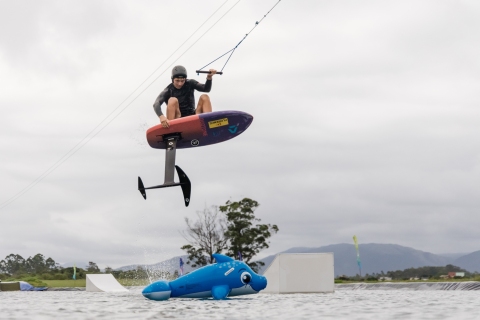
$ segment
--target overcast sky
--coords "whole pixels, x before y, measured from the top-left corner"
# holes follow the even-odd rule
[[[170,81],[171,64],[182,64],[189,70],[189,77],[204,82],[205,75],[197,76],[194,71],[234,47],[278,0],[260,1],[247,0],[171,1],[72,1],[0,0],[0,178],[0,206],[26,188],[86,137],[89,142],[35,186],[0,210],[0,260],[12,252],[26,257],[41,253],[59,262],[96,262],[100,267],[156,262],[182,254],[184,217],[195,218],[195,211],[248,197],[262,204],[255,213],[264,223],[278,224],[280,231],[271,238],[271,246],[260,257],[296,246],[316,247],[339,243],[353,243],[352,236],[356,233],[360,243],[394,243],[434,253],[469,252],[480,250],[480,59],[480,3],[476,1],[351,1],[283,0],[240,45],[221,76],[215,76],[210,96],[215,110],[242,110],[255,116],[251,127],[236,139],[213,146],[177,151],[177,162],[192,180],[192,202],[185,209],[180,187],[150,191],[146,202],[137,190],[137,175],[148,185],[163,183],[165,152],[148,147],[144,131],[159,122],[151,106],[159,93]],[[173,53],[219,7],[219,11],[185,44]],[[105,119],[110,123],[92,139],[90,134]],[[122,103],[145,79],[149,78],[123,105]],[[225,59],[212,66],[221,70]],[[201,36],[231,9],[212,29]]]

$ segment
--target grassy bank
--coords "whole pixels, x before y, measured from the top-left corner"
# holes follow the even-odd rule
[[[151,283],[150,282],[150,281],[146,279],[117,279],[118,282],[124,286],[145,286]]]
[[[86,280],[84,279],[80,279],[78,280],[42,280],[43,282],[47,284],[48,287],[85,287],[86,285]]]

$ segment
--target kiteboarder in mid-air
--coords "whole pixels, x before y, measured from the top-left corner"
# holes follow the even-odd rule
[[[178,118],[203,113],[212,112],[212,107],[210,99],[207,94],[201,94],[197,107],[195,108],[194,90],[197,90],[201,92],[210,92],[212,85],[212,77],[218,72],[214,69],[210,69],[208,74],[206,83],[202,84],[195,80],[191,79],[187,79],[187,71],[183,66],[177,65],[172,70],[172,83],[167,86],[158,96],[153,106],[154,110],[158,116],[163,127],[168,128],[170,124],[169,121]],[[161,106],[163,102],[167,105],[166,116],[162,113]]]
[[[222,75],[225,67],[235,50],[281,0],[280,0],[263,16],[235,47],[195,72],[198,74],[203,73],[208,74],[205,84],[187,78],[187,70],[182,66],[174,66],[171,76],[172,81],[160,94],[155,101],[153,108],[159,118],[160,123],[147,130],[146,134],[149,145],[153,148],[165,150],[165,178],[163,184],[150,187],[145,187],[141,178],[138,176],[138,190],[146,200],[146,191],[152,189],[180,186],[184,197],[185,206],[190,205],[191,185],[189,178],[181,168],[175,164],[176,148],[195,148],[218,143],[232,139],[246,130],[252,122],[254,116],[241,111],[230,110],[212,112],[212,106],[208,94],[202,94],[196,107],[195,104],[194,91],[210,92],[212,84],[212,77],[216,74]],[[217,72],[215,69],[203,70],[230,52],[230,54],[221,70]],[[162,113],[161,106],[164,102],[167,105],[165,115]],[[175,169],[178,175],[179,182],[175,182]]]

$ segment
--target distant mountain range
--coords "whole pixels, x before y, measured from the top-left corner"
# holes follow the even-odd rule
[[[480,272],[480,251],[467,254],[452,254],[438,255],[394,244],[360,244],[359,248],[362,267],[362,275],[392,271],[429,266],[444,266],[448,264],[452,264],[471,272]],[[342,275],[353,276],[359,273],[356,257],[356,251],[353,244],[335,244],[316,248],[306,247],[294,247],[280,253],[323,253],[332,252],[334,255],[334,268],[336,277]],[[151,265],[140,265],[150,270],[158,270],[167,271],[173,274],[179,267],[179,257],[175,257],[171,259]],[[260,260],[266,264],[260,271],[261,274],[267,269],[275,257],[275,255],[271,255]],[[136,269],[138,265],[132,265],[119,268],[116,270],[129,270]],[[184,271],[189,272],[193,270],[189,265],[185,264]],[[186,262],[186,256],[181,256]]]
[[[377,273],[415,268],[426,266],[444,266],[448,264],[452,264],[472,272],[476,271],[480,271],[480,251],[465,255],[456,258],[457,254],[438,255],[394,244],[373,244],[360,244],[359,249],[363,275],[367,273]],[[345,275],[352,276],[359,274],[359,269],[356,260],[356,251],[353,244],[336,244],[316,248],[298,247],[289,249],[281,253],[319,253],[334,252],[334,264],[335,276]],[[260,260],[266,264],[260,272],[264,272],[268,266],[273,260],[276,255],[272,255]]]
[[[480,250],[460,257],[456,259],[455,260],[452,264],[462,267],[462,268],[471,272],[480,272]]]

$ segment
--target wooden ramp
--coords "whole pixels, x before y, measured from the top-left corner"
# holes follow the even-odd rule
[[[128,292],[129,290],[125,288],[114,278],[112,274],[86,274],[86,291],[89,292]]]

